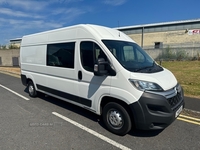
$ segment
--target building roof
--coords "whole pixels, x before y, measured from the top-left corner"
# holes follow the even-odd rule
[[[180,24],[196,23],[200,23],[200,19],[191,19],[193,20],[188,20],[176,21],[168,22],[154,23],[150,24],[136,25],[132,26],[118,27],[114,29],[123,30],[134,28],[152,27],[161,26],[171,25]]]
[[[10,39],[10,42],[21,42],[22,38],[16,38],[14,39]]]

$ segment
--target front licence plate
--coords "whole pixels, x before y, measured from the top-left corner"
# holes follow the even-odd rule
[[[182,106],[176,111],[175,116],[176,119],[181,112],[182,112],[183,106]]]

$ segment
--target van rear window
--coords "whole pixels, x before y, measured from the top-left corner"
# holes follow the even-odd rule
[[[48,44],[47,47],[47,66],[63,67],[68,68],[74,68],[74,56],[75,46],[75,42],[71,42],[69,43],[64,43]]]

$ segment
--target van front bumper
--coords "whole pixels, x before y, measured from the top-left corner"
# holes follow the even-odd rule
[[[140,99],[137,102],[130,104],[130,106],[134,119],[135,127],[138,129],[144,130],[159,129],[163,129],[165,128],[172,123],[180,112],[181,108],[184,108],[184,97],[183,90],[179,84],[177,86],[170,90],[166,92],[157,93],[153,92],[144,92]],[[172,97],[168,96],[170,92]]]

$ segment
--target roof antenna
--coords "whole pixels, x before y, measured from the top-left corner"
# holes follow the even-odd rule
[[[119,20],[118,22],[118,28],[119,28]],[[119,38],[120,36],[120,30],[119,32]],[[119,30],[119,29],[118,29],[118,30]]]

